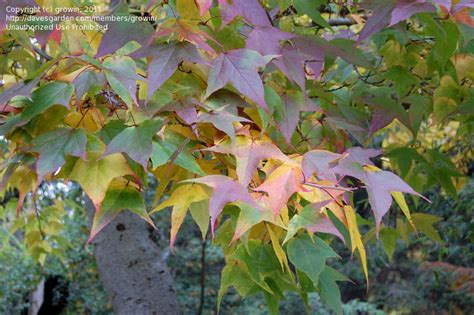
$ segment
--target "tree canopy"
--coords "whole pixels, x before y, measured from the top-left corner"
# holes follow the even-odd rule
[[[437,217],[410,212],[406,197],[427,203],[421,192],[436,184],[453,197],[461,186],[472,154],[474,56],[474,25],[471,1],[410,1],[236,0],[114,1],[110,3],[67,0],[64,8],[80,7],[79,12],[68,12],[49,0],[0,2],[4,13],[8,6],[21,9],[37,7],[44,11],[33,15],[25,11],[7,13],[0,25],[2,92],[0,96],[0,133],[6,149],[2,153],[0,193],[18,191],[17,214],[32,206],[23,201],[44,182],[77,182],[94,204],[95,214],[90,234],[90,240],[126,208],[153,225],[161,210],[172,207],[171,249],[179,236],[179,229],[188,211],[205,236],[209,231],[215,243],[221,245],[226,257],[219,297],[232,285],[242,297],[262,292],[272,312],[276,312],[284,291],[295,291],[304,298],[314,290],[337,314],[342,312],[337,282],[349,280],[329,265],[339,255],[329,246],[338,239],[356,253],[368,282],[365,243],[371,237],[379,238],[389,252],[394,239],[418,231],[439,239],[431,225]],[[373,215],[364,218],[355,210],[354,193],[366,192]],[[147,209],[142,195],[152,176],[158,181],[153,209]],[[48,242],[38,242],[38,257],[50,252]],[[397,207],[395,227],[386,219],[390,209]],[[429,133],[447,134],[442,142],[430,138]],[[363,224],[369,230],[364,236],[359,229]],[[60,8],[47,13],[46,7]]]

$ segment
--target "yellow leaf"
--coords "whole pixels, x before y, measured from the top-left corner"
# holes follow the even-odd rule
[[[77,181],[93,202],[97,209],[98,208],[105,196],[108,187],[110,183],[114,178],[133,173],[122,154],[113,154],[102,158],[104,159],[84,161],[82,159],[78,159],[75,164],[69,177],[70,180]]]
[[[351,241],[352,249],[353,254],[356,248],[359,254],[362,265],[366,279],[368,285],[368,270],[367,265],[365,248],[363,244],[360,232],[357,225],[356,218],[356,214],[354,210],[351,206],[344,206],[344,208],[348,224],[348,227]]]
[[[197,202],[208,199],[209,197],[205,190],[201,185],[193,184],[186,184],[180,186],[174,190],[169,199],[163,202],[149,213],[152,214],[163,209],[167,207],[172,207],[172,219],[170,237],[170,247],[172,252],[175,239],[178,231],[183,222],[189,208],[191,204]]]
[[[269,233],[272,244],[272,246],[277,257],[279,261],[283,272],[286,269],[292,280],[293,280],[293,274],[289,266],[287,257],[279,241],[278,237],[272,229],[269,224],[265,224]]]
[[[411,225],[416,232],[416,228],[411,217],[410,211],[406,202],[404,195],[400,192],[391,192],[392,195],[395,200],[405,215],[408,221]]]

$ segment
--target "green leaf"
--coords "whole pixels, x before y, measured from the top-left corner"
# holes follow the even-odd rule
[[[41,135],[32,141],[33,146],[32,150],[41,153],[37,163],[37,172],[40,177],[55,171],[65,163],[65,156],[70,155],[80,157],[84,160],[86,159],[86,146],[87,138],[83,129],[59,128],[55,130]]]
[[[117,215],[117,214],[126,209],[138,215],[151,225],[156,228],[153,222],[146,211],[145,203],[141,194],[129,184],[119,183],[116,185],[111,185],[107,192],[99,210],[96,210],[89,239],[89,243],[94,238],[96,234],[111,222]]]
[[[204,241],[209,228],[209,204],[208,200],[202,200],[204,201],[196,202],[191,204],[189,209],[192,217],[196,223],[199,227],[202,234],[202,237]]]
[[[318,286],[319,290],[319,294],[323,302],[330,306],[338,315],[343,313],[340,291],[336,281],[348,281],[349,279],[334,269],[328,266],[325,266],[319,277],[319,282]]]
[[[300,15],[306,14],[307,15],[316,23],[326,28],[331,29],[331,27],[327,21],[322,17],[320,12],[318,10],[321,4],[325,4],[326,1],[318,0],[294,0],[293,4]]]
[[[26,123],[39,114],[43,112],[50,107],[54,105],[61,105],[67,108],[70,108],[69,103],[74,90],[73,86],[68,83],[54,81],[40,87],[33,92],[31,97],[32,99],[32,103],[28,105],[25,109],[21,114],[21,118],[24,123]]]
[[[397,239],[398,239],[398,231],[392,228],[385,228],[380,231],[380,238],[382,242],[384,250],[388,257],[390,261],[392,261],[393,255],[396,248]]]
[[[108,187],[111,181],[115,178],[129,174],[133,174],[123,155],[119,154],[114,154],[105,157],[99,160],[92,160],[84,161],[80,159],[77,160],[68,178],[76,181],[80,184],[82,188],[92,200],[97,210],[105,196]]]
[[[201,168],[192,154],[188,150],[190,149],[187,144],[187,140],[171,132],[165,132],[165,136],[163,140],[161,139],[153,142],[153,146],[151,158],[152,162],[154,168],[165,164],[171,162],[193,173],[203,176],[207,175]]]
[[[444,219],[443,218],[423,213],[413,213],[412,215],[412,219],[414,223],[418,230],[419,231],[423,233],[430,238],[442,245],[443,245],[443,242],[435,228],[432,226],[437,222],[438,222]]]
[[[162,121],[156,120],[148,120],[141,123],[137,126],[128,127],[123,130],[116,136],[112,139],[103,155],[104,156],[120,152],[126,153],[129,157],[143,166],[146,171],[148,162],[153,150],[152,138],[162,126]]]
[[[256,283],[269,293],[273,293],[273,291],[265,281],[265,278],[276,272],[280,272],[280,265],[271,245],[266,244],[262,244],[260,240],[249,240],[246,248],[242,243],[230,257],[233,259],[242,261],[247,265],[250,274],[254,282]]]
[[[287,250],[288,256],[292,264],[294,264],[298,269],[302,271],[312,280],[314,285],[318,286],[319,276],[325,266],[327,258],[338,257],[332,248],[319,238],[315,236],[315,242],[311,242],[310,240],[299,238],[293,239],[288,242]]]
[[[115,56],[104,60],[103,66],[106,68],[105,73],[106,78],[114,92],[118,95],[129,108],[132,107],[133,103],[137,104],[136,91],[137,93],[137,86],[136,81],[142,79],[141,77],[137,75],[135,62],[129,57],[123,57]]]

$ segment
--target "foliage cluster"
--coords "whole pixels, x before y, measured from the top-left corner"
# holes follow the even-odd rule
[[[339,257],[332,247],[343,242],[358,257],[368,282],[366,244],[379,238],[389,257],[393,257],[398,237],[406,241],[419,231],[437,241],[442,241],[432,225],[440,219],[425,213],[411,213],[403,192],[421,198],[420,192],[436,184],[455,197],[458,178],[463,176],[450,155],[444,155],[435,141],[427,145],[419,137],[420,129],[455,124],[454,138],[470,140],[473,124],[473,59],[474,37],[471,4],[465,1],[361,1],[342,2],[285,0],[153,1],[119,1],[109,14],[118,17],[134,15],[154,17],[145,22],[110,22],[106,31],[55,31],[10,30],[1,22],[2,73],[6,87],[0,96],[1,116],[0,135],[6,139],[0,192],[17,193],[16,213],[26,212],[18,226],[23,229],[32,256],[44,264],[48,254],[60,254],[65,242],[58,233],[61,202],[38,209],[38,190],[52,180],[77,182],[92,201],[96,209],[89,240],[126,208],[155,226],[150,216],[171,206],[170,250],[179,239],[178,232],[188,211],[205,238],[209,230],[214,243],[222,247],[226,264],[222,271],[218,303],[231,286],[243,297],[261,293],[273,314],[287,291],[300,295],[307,308],[310,295],[315,291],[337,314],[342,312],[338,283],[349,280],[332,266]],[[403,143],[378,151],[377,136],[395,125],[409,135]],[[151,211],[147,209],[143,196],[150,174],[158,181]],[[356,194],[367,193],[372,215],[355,212]],[[401,177],[373,163],[383,152],[383,158]],[[394,199],[401,210],[396,218],[389,211]],[[38,0],[37,5],[53,5],[56,1]],[[23,7],[35,5],[34,0],[21,1]],[[69,6],[84,4],[70,0]],[[330,20],[335,14],[343,20]],[[81,22],[93,27],[95,22]]]

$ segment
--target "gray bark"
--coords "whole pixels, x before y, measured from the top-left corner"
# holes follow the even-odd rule
[[[162,255],[161,250],[153,238],[153,229],[144,221],[136,215],[128,211],[123,211],[106,227],[98,233],[93,241],[95,256],[101,281],[112,299],[113,309],[116,314],[133,315],[169,314],[171,315],[180,313],[172,278]]]

